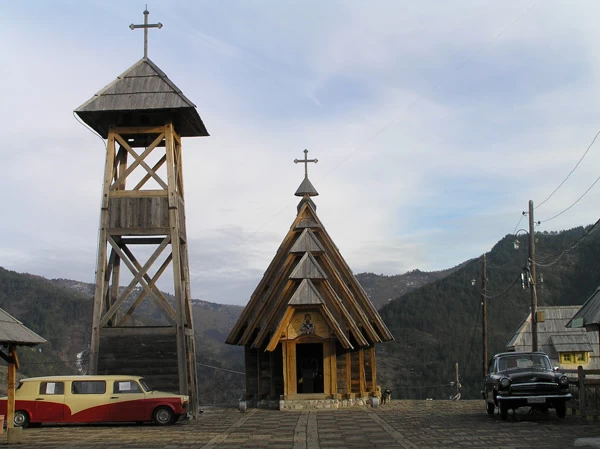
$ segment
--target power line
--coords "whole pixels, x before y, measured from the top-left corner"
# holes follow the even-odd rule
[[[591,142],[581,157],[573,168],[568,174],[562,182],[552,191],[550,195],[536,206],[536,209],[540,207],[548,201],[562,186],[569,178],[574,171],[576,170],[591,148],[600,134],[600,129],[596,134]],[[597,178],[596,182],[599,180]],[[544,220],[547,221],[549,220]]]
[[[544,223],[552,220],[560,216],[569,210],[579,202],[600,180],[600,176],[596,178],[596,179],[588,189],[575,201],[569,206],[562,211],[551,217],[545,220],[541,220],[540,223]]]
[[[488,295],[486,290],[486,299],[494,299],[503,295],[510,289],[512,288],[517,281],[522,277],[519,273],[510,284],[503,290],[499,293],[497,293],[493,295]]]
[[[595,227],[600,223],[600,218],[585,232],[585,234],[570,245],[570,246],[559,253],[557,253],[554,259],[550,262],[542,263],[536,262],[536,266],[543,267],[543,268],[551,266],[555,264],[568,252],[572,250],[579,245],[579,243],[593,232]]]

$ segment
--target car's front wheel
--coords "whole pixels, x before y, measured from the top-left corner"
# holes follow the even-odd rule
[[[163,406],[156,409],[153,414],[153,421],[158,425],[169,425],[175,422],[175,414],[169,407]]]
[[[499,406],[500,410],[501,419],[505,421],[508,417],[508,409],[509,411],[508,405],[504,402],[500,402]]]
[[[493,415],[495,411],[495,404],[492,402],[490,402],[486,401],[486,408],[487,412],[489,415]]]
[[[565,417],[566,413],[566,404],[563,400],[555,405],[556,413],[559,419],[560,418],[561,419]]]

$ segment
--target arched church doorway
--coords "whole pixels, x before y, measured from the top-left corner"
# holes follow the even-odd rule
[[[323,343],[305,343],[303,344],[296,344],[296,359],[297,381],[297,394],[324,393],[323,358]]]

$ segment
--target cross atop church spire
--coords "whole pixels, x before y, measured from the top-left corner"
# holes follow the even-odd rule
[[[147,59],[148,55],[148,28],[162,28],[163,24],[159,22],[155,24],[148,24],[148,18],[149,12],[146,5],[145,11],[143,12],[144,16],[144,24],[138,25],[134,25],[133,23],[129,25],[130,29],[133,30],[137,28],[144,28],[144,59]]]
[[[307,171],[308,163],[316,163],[319,161],[316,159],[308,159],[308,151],[306,148],[304,151],[304,159],[295,159],[293,163],[304,163],[305,167],[305,176],[303,181],[297,190],[294,196],[306,197],[317,196],[318,193],[310,181],[309,182]]]
[[[309,162],[317,163],[318,161],[318,159],[308,159],[307,157],[308,151],[306,148],[304,151],[304,158],[303,160],[295,159],[294,162],[296,164],[301,162],[304,163],[305,167],[305,177],[307,177],[307,167]]]

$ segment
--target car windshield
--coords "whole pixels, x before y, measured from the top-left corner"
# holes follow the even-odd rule
[[[538,369],[551,369],[551,365],[547,356],[540,354],[516,354],[514,355],[504,356],[498,359],[498,370],[501,371],[515,369],[527,369],[531,368]]]
[[[151,384],[146,381],[147,380],[143,378],[142,377],[139,381],[145,391],[148,392],[153,391],[154,389],[151,385]]]

